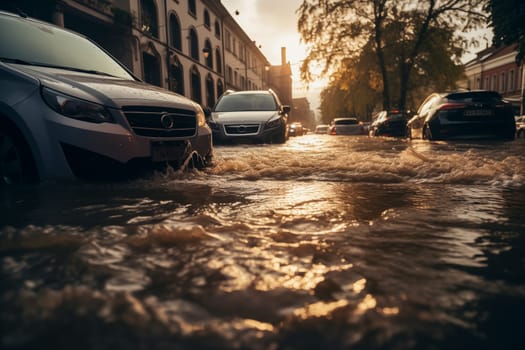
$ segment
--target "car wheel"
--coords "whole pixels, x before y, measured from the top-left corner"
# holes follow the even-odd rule
[[[280,144],[284,144],[286,141],[286,132],[283,128],[283,131],[275,138],[275,142]]]
[[[16,136],[7,132],[7,130],[3,129],[0,132],[0,184],[5,184],[9,185],[34,182],[37,178],[34,164],[29,152],[21,140]]]
[[[423,129],[422,136],[424,140],[429,140],[429,141],[433,140],[432,134],[429,126],[426,124]]]

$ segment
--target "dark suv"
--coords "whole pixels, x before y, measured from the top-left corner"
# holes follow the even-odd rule
[[[405,136],[408,118],[407,114],[399,110],[395,109],[394,110],[382,111],[378,113],[370,125],[369,130],[369,136],[389,136],[398,137]]]
[[[508,140],[514,139],[516,130],[513,108],[511,104],[503,100],[497,92],[491,91],[477,90],[479,91],[463,91],[447,93],[435,93],[428,96],[420,106],[416,115],[407,122],[407,136],[411,138],[421,138],[429,140],[485,138]]]
[[[49,179],[82,178],[119,178],[147,169],[163,168],[168,164],[177,168],[191,158],[201,165],[208,163],[212,156],[211,130],[207,126],[202,108],[187,98],[141,81],[94,42],[76,33],[44,22],[0,11],[0,184],[30,182]]]

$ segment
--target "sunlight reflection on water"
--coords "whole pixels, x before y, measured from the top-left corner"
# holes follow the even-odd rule
[[[127,348],[306,349],[458,348],[458,344],[476,348],[494,348],[507,333],[518,334],[524,309],[523,236],[525,201],[524,142],[485,145],[438,143],[376,138],[308,135],[291,139],[284,145],[242,145],[217,147],[214,167],[201,171],[169,172],[129,183],[117,184],[53,185],[1,194],[5,223],[0,224],[1,299],[0,328],[7,330],[0,337],[2,348],[29,348],[44,341],[48,347],[77,346],[80,333],[104,349],[116,343]]]

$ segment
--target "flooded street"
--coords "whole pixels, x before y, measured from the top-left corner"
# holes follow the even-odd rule
[[[361,136],[349,137],[310,134],[293,138],[283,145],[216,145],[214,166],[203,171],[169,172],[123,184],[51,184],[0,191],[0,348],[5,349],[216,349],[517,349],[525,346],[522,334],[525,302],[525,139],[508,142],[434,142]]]

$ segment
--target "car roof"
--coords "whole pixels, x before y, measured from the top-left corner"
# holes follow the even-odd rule
[[[225,92],[225,95],[230,95],[247,94],[272,94],[272,91],[270,90],[242,90],[238,91],[228,91],[227,94]]]
[[[351,120],[357,120],[357,118],[353,117],[342,117],[340,118],[334,118],[333,121]]]

